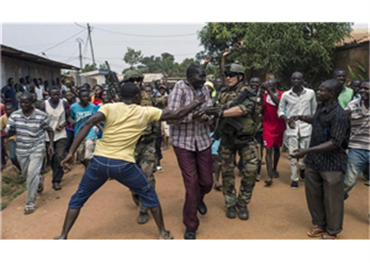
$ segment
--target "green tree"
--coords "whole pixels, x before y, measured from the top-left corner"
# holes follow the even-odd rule
[[[122,73],[124,74],[128,69],[133,68],[137,69],[143,73],[166,73],[170,77],[183,77],[186,75],[186,71],[187,67],[191,64],[199,64],[199,61],[193,58],[186,58],[180,63],[175,62],[175,59],[173,55],[167,52],[163,52],[160,56],[142,56],[137,66],[128,68],[123,70]]]
[[[139,64],[143,56],[141,51],[136,51],[133,49],[129,47],[128,47],[123,59],[127,64],[129,64],[131,69],[132,69],[134,65]]]
[[[95,64],[85,64],[85,67],[80,71],[83,72],[87,72],[97,70],[97,68]]]
[[[214,64],[220,65],[222,53],[227,49],[233,50],[228,57],[226,63],[237,61],[243,64],[245,68],[252,75],[256,70],[261,72],[273,74],[281,81],[284,86],[289,86],[291,74],[295,71],[299,71],[303,73],[306,80],[312,85],[316,85],[317,82],[328,76],[333,69],[333,57],[335,49],[335,45],[350,34],[352,23],[209,23],[199,32],[198,37],[205,50],[197,54],[197,58],[204,58],[212,55]]]
[[[108,71],[108,68],[106,64],[104,63],[100,64],[99,65],[99,70],[101,70]]]

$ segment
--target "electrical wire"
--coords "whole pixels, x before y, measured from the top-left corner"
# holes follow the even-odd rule
[[[87,29],[87,28],[82,26],[75,22],[74,23],[74,24],[82,28]]]
[[[45,52],[50,50],[66,42],[76,36],[82,32],[86,30],[87,29],[84,29],[74,35],[59,43],[43,51],[38,53],[38,54],[45,53]]]
[[[68,63],[76,52],[77,52],[78,48],[78,46],[69,58],[66,63]]]
[[[106,32],[114,34],[122,35],[126,36],[143,37],[162,37],[160,38],[175,37],[191,36],[198,35],[195,33],[190,34],[176,35],[143,35],[131,34],[119,32],[103,29],[95,27],[94,27],[95,29]]]

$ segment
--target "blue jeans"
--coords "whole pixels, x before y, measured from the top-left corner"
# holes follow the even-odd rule
[[[347,168],[346,171],[344,183],[344,191],[347,193],[352,189],[356,182],[358,177],[369,165],[370,152],[369,150],[357,149],[350,148],[348,154]]]
[[[69,205],[69,209],[80,209],[92,194],[97,190],[110,178],[117,180],[120,183],[126,186],[131,190],[137,193],[141,198],[143,207],[144,206],[149,208],[161,206],[160,205],[156,192],[143,172],[136,164],[116,159],[114,159],[98,156],[94,156],[91,160],[82,178],[77,191],[71,198]]]

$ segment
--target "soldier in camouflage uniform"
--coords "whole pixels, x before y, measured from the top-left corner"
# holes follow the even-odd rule
[[[145,130],[143,131],[142,135],[137,143],[135,151],[135,156],[136,162],[141,168],[152,186],[155,187],[155,182],[154,173],[156,170],[158,160],[155,148],[155,144],[157,135],[159,128],[159,122],[157,121],[149,124]],[[142,206],[140,198],[138,194],[132,191],[132,196],[135,203],[139,208],[139,215],[136,223],[145,224],[149,219],[148,208]],[[136,70],[130,70],[126,72],[123,82],[132,82],[141,88],[143,80],[143,74]],[[153,106],[153,99],[151,95],[143,90],[142,95],[141,106]]]
[[[256,94],[251,91],[250,88],[244,85],[245,76],[243,66],[239,64],[233,63],[226,66],[224,74],[226,75],[227,87],[221,89],[218,98],[218,104],[221,109],[218,113],[206,112],[210,114],[218,115],[218,125],[217,123],[215,134],[220,133],[220,144],[219,153],[221,156],[221,165],[223,192],[227,209],[226,213],[226,217],[235,219],[238,208],[238,217],[243,220],[249,219],[249,213],[247,207],[251,200],[252,192],[255,185],[258,165],[258,156],[255,135],[260,128],[261,124],[261,115],[258,108]],[[235,177],[234,173],[236,152],[238,153],[242,161],[241,178],[240,190],[238,196],[235,187]]]

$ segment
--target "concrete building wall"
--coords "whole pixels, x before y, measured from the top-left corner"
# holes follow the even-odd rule
[[[1,87],[5,86],[8,78],[12,77],[15,83],[19,83],[19,78],[24,77],[28,75],[31,79],[35,78],[41,78],[44,80],[48,80],[50,84],[52,79],[60,78],[60,68],[50,67],[31,62],[25,61],[18,59],[5,56],[1,56]]]

